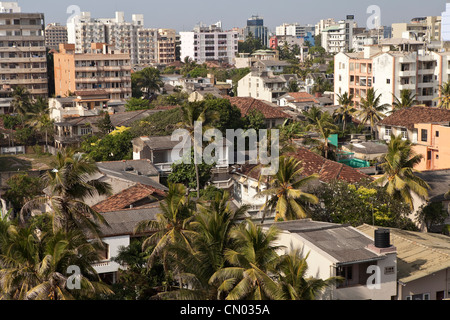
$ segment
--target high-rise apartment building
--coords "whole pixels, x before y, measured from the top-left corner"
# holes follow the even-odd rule
[[[118,51],[112,46],[100,43],[92,43],[90,53],[76,53],[75,45],[71,44],[60,44],[60,52],[54,54],[55,88],[55,94],[58,96],[68,96],[69,93],[84,91],[100,90],[105,91],[110,102],[119,101],[124,101],[130,98],[132,90],[131,85],[131,63],[129,54]]]
[[[257,16],[253,16],[247,20],[247,25],[244,32],[245,38],[246,38],[251,34],[252,34],[254,38],[259,39],[264,47],[268,47],[269,45],[269,35],[268,28],[264,26],[264,21],[262,17]]]
[[[430,16],[424,17],[413,18],[410,22],[406,23],[392,23],[392,38],[401,38],[405,37],[405,33],[412,34],[416,37],[416,40],[421,40],[429,42],[434,41],[441,41],[441,16]]]
[[[336,24],[335,20],[332,18],[328,18],[330,19],[323,19],[318,22],[315,26],[315,34],[316,36],[321,34],[323,30],[324,30],[329,27]]]
[[[46,26],[45,31],[45,43],[47,48],[53,49],[57,50],[59,48],[59,44],[63,44],[68,43],[68,39],[67,28],[66,26],[63,26],[58,23],[51,23]]]
[[[309,25],[301,25],[297,23],[290,24],[284,23],[283,25],[276,27],[276,36],[284,36],[303,37],[301,38],[307,37],[309,32],[312,35],[316,34],[315,33],[315,26]]]
[[[176,57],[177,35],[175,29],[158,29],[157,36],[157,47],[156,52],[157,62],[163,64],[168,64],[172,63],[176,61]]]
[[[45,41],[44,28],[45,30],[44,14],[40,13],[22,13],[20,8],[16,2],[0,2],[0,98],[6,98],[10,96],[13,89],[19,86],[26,88],[30,93],[33,98],[48,96],[48,88],[47,65]]]
[[[377,95],[381,95],[380,104],[392,105],[396,97],[400,97],[401,90],[410,90],[419,104],[433,107],[437,105],[440,94],[439,86],[447,82],[450,74],[450,52],[434,52],[425,50],[423,42],[407,39],[393,39],[383,40],[379,46],[366,46],[364,52],[358,53],[338,53],[335,57],[335,93],[341,95],[347,92],[354,97],[355,107],[359,106],[361,99],[366,97],[368,88],[373,88]]]
[[[339,21],[336,25],[332,25],[325,29],[321,33],[321,38],[322,46],[326,51],[330,53],[334,53],[350,51],[353,47],[353,30],[356,26],[353,15],[348,15],[345,20]]]
[[[238,52],[238,33],[235,31],[223,31],[221,23],[219,22],[214,25],[207,27],[203,25],[199,25],[194,28],[194,31],[188,32],[180,32],[181,46],[181,60],[183,60],[187,57],[189,57],[195,61],[201,63],[209,61],[221,61],[232,64]]]

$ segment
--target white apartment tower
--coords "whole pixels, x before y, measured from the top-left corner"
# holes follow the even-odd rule
[[[355,26],[354,16],[348,15],[345,20],[340,20],[337,25],[332,25],[322,30],[321,45],[326,51],[330,53],[334,53],[350,51],[353,47],[353,30]]]
[[[92,18],[90,12],[82,12],[80,16],[75,18],[67,24],[68,32],[68,42],[74,44],[77,53],[88,53],[92,43],[104,43],[115,46],[119,50],[130,55],[132,65],[144,64],[150,61],[154,62],[155,53],[154,49],[156,46],[154,34],[155,29],[144,29],[144,16],[141,14],[133,14],[131,22],[126,22],[124,16],[124,12],[116,12],[115,18]],[[148,38],[142,39],[148,36]]]
[[[362,98],[366,98],[368,88],[373,88],[381,98],[380,104],[392,105],[396,97],[400,97],[401,90],[410,90],[419,104],[435,107],[440,94],[439,86],[448,81],[450,72],[450,52],[434,52],[423,50],[423,43],[405,39],[399,40],[389,39],[382,42],[382,45],[365,47],[365,51],[360,53],[338,53],[335,57],[335,93],[340,95],[346,92],[354,96],[354,103],[357,108]],[[391,46],[398,47],[396,51],[390,51]]]
[[[181,60],[183,60],[187,57],[189,57],[195,61],[201,63],[209,61],[223,61],[232,64],[235,57],[238,51],[238,32],[234,31],[223,31],[220,22],[216,24],[208,27],[201,25],[196,26],[192,32],[180,32],[181,48]]]

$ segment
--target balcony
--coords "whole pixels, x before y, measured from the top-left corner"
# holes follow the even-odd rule
[[[31,84],[45,84],[48,82],[47,78],[44,78],[40,79],[14,79],[4,80],[0,80],[0,85],[7,85],[24,84],[22,85]]]
[[[411,70],[406,70],[404,71],[399,71],[399,77],[414,77],[416,76],[416,72],[415,70],[409,71]]]

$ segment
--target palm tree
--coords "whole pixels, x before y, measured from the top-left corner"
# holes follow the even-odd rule
[[[310,203],[317,204],[319,200],[316,196],[306,193],[300,189],[318,178],[318,176],[314,175],[307,177],[303,177],[303,168],[300,161],[290,157],[280,157],[279,169],[276,174],[270,177],[267,190],[260,192],[260,196],[270,196],[264,207],[267,207],[276,212],[276,220],[281,218],[285,220],[292,220],[307,218],[307,212],[303,205]]]
[[[342,95],[337,94],[338,99],[338,103],[340,107],[335,111],[335,115],[339,117],[342,121],[343,125],[343,131],[345,132],[346,128],[347,120],[352,117],[356,110],[353,106],[353,95],[350,95],[346,92]]]
[[[305,134],[304,126],[299,122],[291,122],[287,120],[283,124],[280,129],[280,144],[282,145],[281,152],[282,154],[286,151],[294,151],[291,149],[295,149],[294,142],[295,139],[299,138]]]
[[[439,97],[434,100],[439,100],[438,108],[450,109],[450,79],[449,81],[439,86]]]
[[[176,291],[159,294],[162,297],[171,297],[179,300],[183,299],[192,300],[214,300],[218,298],[218,286],[209,283],[212,276],[227,265],[224,257],[226,249],[231,247],[233,242],[230,236],[230,232],[237,224],[237,219],[242,216],[249,208],[245,206],[240,208],[236,211],[230,208],[230,195],[226,192],[222,195],[218,193],[213,201],[209,203],[203,203],[199,205],[198,212],[190,226],[195,235],[191,243],[192,249],[181,242],[177,242],[172,244],[167,248],[167,252],[172,255],[174,259],[173,263],[181,272],[180,276],[186,287]]]
[[[99,237],[99,224],[106,224],[105,218],[82,201],[89,197],[107,195],[111,195],[111,188],[110,184],[91,178],[100,172],[95,162],[88,158],[84,157],[80,154],[76,154],[72,149],[59,152],[51,164],[52,170],[47,171],[42,177],[45,187],[46,197],[37,198],[25,204],[21,211],[20,215],[23,222],[27,217],[31,210],[42,205],[48,205],[51,209],[53,228],[55,232],[60,229],[68,232],[74,228],[89,232],[95,237]]]
[[[72,231],[68,233],[60,231],[53,233],[51,229],[38,231],[33,224],[23,227],[19,227],[13,224],[8,227],[6,235],[2,238],[0,246],[0,295],[2,299],[27,300],[72,300],[76,297],[92,297],[96,294],[108,294],[113,292],[102,282],[91,264],[99,260],[98,248],[94,243],[88,242],[84,235],[78,231]],[[76,266],[80,268],[80,273],[78,279],[81,288],[72,292],[68,290],[67,283],[69,279],[69,266]]]
[[[154,245],[156,245],[149,257],[149,265],[151,266],[157,256],[165,256],[165,250],[169,244],[179,242],[191,249],[190,240],[194,233],[189,227],[189,225],[193,218],[194,204],[191,200],[184,185],[180,184],[171,184],[166,198],[160,204],[161,213],[157,215],[156,220],[144,221],[139,223],[134,230],[136,234],[152,232],[153,234],[146,239],[143,243],[143,251]],[[164,267],[168,268],[166,262]]]
[[[395,111],[408,108],[413,106],[418,103],[418,101],[414,99],[416,98],[416,94],[413,94],[411,90],[407,89],[403,89],[405,90],[401,90],[399,98],[394,95],[395,100],[392,106],[393,106],[391,113]]]
[[[248,220],[232,230],[230,235],[234,242],[234,247],[225,251],[225,258],[229,266],[219,270],[210,278],[210,284],[218,286],[218,299],[235,300],[266,300],[264,299],[276,300],[280,298],[277,284],[269,275],[269,271],[276,262],[278,258],[277,252],[281,247],[275,244],[279,235],[279,230],[272,225],[267,231]]]
[[[183,66],[181,70],[181,73],[186,76],[187,76],[187,74],[194,69],[197,65],[196,61],[191,58],[188,56],[186,56],[183,62]]]
[[[391,140],[388,146],[388,153],[383,157],[384,162],[381,166],[385,172],[383,176],[374,181],[372,184],[384,186],[388,194],[402,200],[410,206],[411,210],[414,210],[413,198],[412,194],[414,193],[423,198],[427,198],[429,186],[426,182],[414,174],[414,167],[421,162],[423,156],[415,154],[412,149],[412,142],[408,140],[403,140],[401,135],[396,137],[392,135]]]
[[[38,97],[33,106],[28,114],[31,116],[31,119],[27,122],[30,126],[38,131],[45,133],[45,142],[48,149],[48,134],[54,131],[54,120],[52,120],[50,116],[49,111],[48,101],[40,97]]]
[[[278,262],[274,269],[274,273],[277,274],[279,289],[283,300],[314,300],[327,288],[342,280],[338,277],[334,277],[324,280],[311,277],[306,278],[306,275],[308,268],[307,260],[309,256],[309,253],[303,259],[301,251],[297,249],[280,257]]]
[[[307,139],[303,142],[306,144],[312,144],[316,146],[315,149],[321,153],[325,158],[329,159],[329,149],[330,151],[329,142],[329,137],[334,133],[338,132],[338,127],[333,122],[332,116],[327,112],[320,112],[314,115],[315,118],[308,119],[311,123],[305,128],[309,131],[313,131],[319,134],[320,140],[314,139]]]
[[[285,89],[288,92],[298,92],[300,89],[297,82],[298,81],[292,80],[291,79]]]
[[[19,87],[15,87],[12,93],[12,97],[11,106],[13,112],[19,114],[22,118],[22,124],[23,122],[23,118],[30,109],[31,105],[31,96],[28,90],[24,87],[18,86]]]
[[[376,124],[384,118],[385,116],[384,112],[388,109],[389,105],[385,104],[381,105],[381,95],[376,95],[375,91],[372,87],[367,90],[367,96],[361,99],[360,106],[360,110],[356,113],[357,115],[363,123],[370,123],[371,130],[373,139],[375,135],[374,129]]]
[[[197,193],[197,200],[200,196],[200,187],[199,162],[198,155],[201,151],[203,141],[196,141],[195,136],[196,123],[201,123],[203,131],[207,130],[209,124],[213,122],[217,118],[217,114],[211,111],[205,103],[201,102],[197,103],[187,103],[181,107],[182,113],[182,123],[179,125],[189,132],[190,137],[193,144],[194,150],[194,164],[196,173]]]
[[[159,91],[164,85],[161,79],[159,70],[155,68],[146,68],[141,71],[134,74],[134,78],[135,76],[136,85],[142,89],[147,100],[151,100],[154,93]]]

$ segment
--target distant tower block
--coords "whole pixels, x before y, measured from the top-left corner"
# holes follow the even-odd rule
[[[450,3],[446,3],[446,11],[442,13],[441,30],[442,41],[450,41]]]

